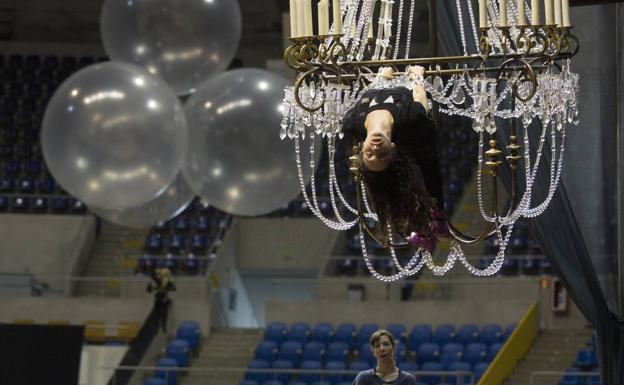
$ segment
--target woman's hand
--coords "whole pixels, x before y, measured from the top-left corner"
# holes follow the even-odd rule
[[[394,70],[390,67],[381,67],[379,70],[378,76],[379,76],[387,80],[389,80],[393,78],[394,76]]]
[[[413,81],[422,81],[424,77],[425,69],[421,66],[415,65],[413,66],[408,66],[406,71],[409,79]]]

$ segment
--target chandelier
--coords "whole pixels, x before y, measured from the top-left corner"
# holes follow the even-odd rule
[[[478,10],[468,0],[463,9],[459,0],[456,4],[463,55],[425,58],[410,57],[416,0],[332,0],[332,26],[329,27],[329,0],[318,1],[318,34],[313,33],[311,0],[291,0],[291,44],[284,53],[285,62],[297,72],[295,84],[285,88],[280,139],[293,139],[302,193],[306,203],[315,216],[332,229],[344,231],[358,226],[363,257],[371,274],[384,282],[394,281],[416,273],[426,266],[436,275],[445,275],[458,261],[475,276],[492,276],[501,269],[512,230],[517,219],[537,217],[546,209],[556,190],[561,175],[566,125],[578,123],[578,75],[570,71],[570,61],[579,49],[578,39],[571,33],[568,0],[478,0]],[[393,238],[391,228],[387,228],[388,239],[378,239],[374,230],[377,217],[367,198],[366,187],[359,172],[356,146],[350,160],[350,170],[356,185],[355,205],[349,205],[336,174],[334,157],[337,144],[343,139],[342,118],[368,88],[379,88],[378,82],[373,83],[380,68],[390,66],[400,75],[386,81],[385,88],[407,85],[406,69],[410,64],[426,67],[423,85],[430,98],[428,102],[443,114],[467,117],[478,134],[477,201],[485,226],[478,236],[468,236],[449,223],[451,242],[446,262],[441,266],[435,265],[430,251],[418,247],[407,264],[400,264],[396,250],[411,247],[407,241]],[[312,174],[309,193],[305,183],[301,141],[307,135],[324,137],[329,158],[329,193],[333,216],[326,216],[320,208],[314,172],[314,156],[309,164]],[[480,268],[471,265],[460,246],[475,244],[490,237],[497,237],[498,253],[488,267]],[[396,274],[383,275],[374,269],[364,236],[372,237],[388,250],[396,268]],[[550,184],[544,200],[536,203],[531,200],[537,172],[545,147],[550,149]],[[502,213],[498,208],[497,174],[504,161],[509,167],[512,183],[509,209]],[[495,138],[496,129],[504,127],[508,146],[501,148]],[[485,206],[483,179],[489,179],[492,191],[490,205]],[[518,178],[524,178],[524,191],[520,191]],[[315,153],[315,141],[311,140],[309,151]],[[539,22],[543,8],[546,23]],[[467,34],[474,43],[468,44]]]

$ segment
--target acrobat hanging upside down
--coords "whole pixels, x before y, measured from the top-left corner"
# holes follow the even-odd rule
[[[353,108],[348,111],[343,120],[343,131],[352,132],[359,143],[359,170],[378,216],[382,233],[388,236],[388,225],[395,236],[404,237],[414,246],[429,250],[434,249],[436,239],[448,238],[449,232],[443,210],[443,194],[437,147],[436,124],[429,114],[426,92],[422,84],[424,69],[419,66],[408,67],[400,82],[390,67],[381,68],[377,77]]]

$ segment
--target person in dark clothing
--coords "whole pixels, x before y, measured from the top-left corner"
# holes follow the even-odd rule
[[[372,88],[366,91],[353,108],[348,111],[343,120],[343,131],[352,133],[359,143],[360,171],[379,219],[381,232],[387,236],[388,225],[394,234],[408,239],[413,245],[432,250],[436,239],[449,236],[443,211],[443,190],[438,158],[436,124],[429,114],[426,93],[422,84],[423,67],[408,68],[406,77],[411,80],[411,91],[406,87]],[[381,69],[378,77],[390,81],[394,75],[390,68]]]
[[[416,380],[413,374],[402,371],[397,367],[394,358],[396,343],[392,335],[389,331],[383,329],[379,329],[370,337],[370,345],[377,362],[375,368],[360,372],[353,381],[353,385],[416,385]]]
[[[171,301],[168,295],[169,292],[177,290],[174,284],[170,279],[170,270],[167,268],[156,269],[156,271],[151,276],[153,282],[148,283],[147,291],[150,293],[154,292],[154,310],[158,317],[159,325],[162,329],[163,333],[167,333],[167,325],[168,311]]]

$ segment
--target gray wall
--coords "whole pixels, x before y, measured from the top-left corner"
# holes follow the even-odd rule
[[[80,266],[92,249],[95,238],[95,219],[91,216],[2,214],[0,220],[0,272],[7,273],[21,273],[54,276],[65,276],[79,273]]]
[[[315,274],[322,268],[327,257],[332,251],[340,233],[330,229],[317,219],[301,218],[259,218],[257,219],[242,219],[237,222],[237,226],[229,230],[236,233],[236,242],[237,246],[236,255],[238,268],[242,271],[267,272],[277,272],[287,270],[288,274],[299,273],[310,275]]]

